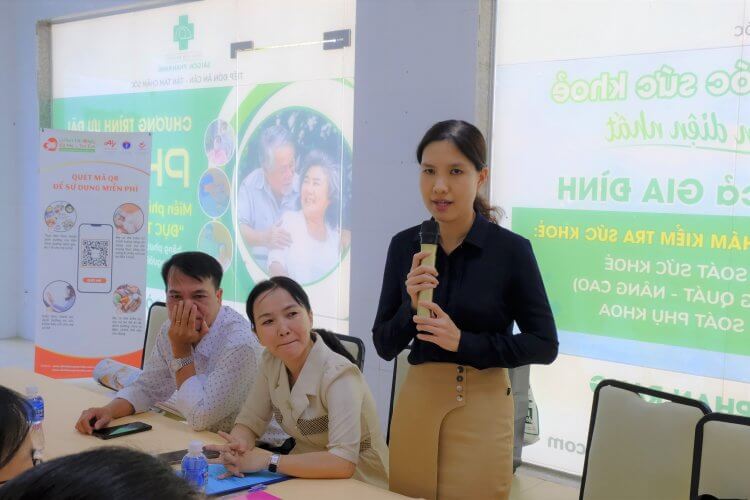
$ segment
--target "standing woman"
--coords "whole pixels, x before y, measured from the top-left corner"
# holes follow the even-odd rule
[[[486,143],[479,129],[465,121],[449,120],[432,125],[417,147],[417,159],[420,165],[420,192],[427,209],[439,225],[440,236],[435,267],[420,264],[428,254],[420,251],[419,225],[395,234],[389,247],[378,309],[373,330],[375,346],[380,356],[390,361],[412,342],[409,369],[393,413],[390,437],[390,489],[401,494],[431,499],[488,498],[509,498],[512,475],[514,408],[507,369],[533,363],[549,364],[556,358],[558,346],[556,328],[538,267],[529,241],[499,226],[488,203],[478,193],[487,178]],[[433,289],[433,302],[418,302],[419,291]],[[418,304],[431,310],[431,318],[416,317]],[[518,325],[522,334],[512,335],[513,322]]]

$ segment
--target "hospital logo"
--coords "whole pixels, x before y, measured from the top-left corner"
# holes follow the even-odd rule
[[[179,50],[187,50],[189,41],[194,40],[194,23],[189,23],[187,15],[178,16],[180,17],[177,25],[173,26],[173,41],[178,44]]]
[[[138,144],[139,151],[140,150],[144,150],[146,147],[146,143],[142,141]]]
[[[96,144],[94,140],[89,138],[71,137],[65,137],[58,139],[54,137],[49,137],[41,146],[47,151],[71,152],[76,153],[92,153],[96,151]]]
[[[122,148],[125,150],[129,150],[131,147],[131,143],[128,141],[124,141],[122,144]]]
[[[113,150],[116,149],[117,145],[117,142],[113,139],[108,139],[108,140],[104,142],[105,149],[109,150]]]
[[[50,137],[42,144],[43,148],[47,151],[56,151],[58,148],[58,141],[55,137]]]

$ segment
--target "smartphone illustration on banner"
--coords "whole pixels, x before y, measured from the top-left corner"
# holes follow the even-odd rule
[[[84,223],[79,225],[78,238],[78,270],[77,289],[83,293],[109,293],[112,289],[112,260],[113,226],[108,224],[90,224]]]

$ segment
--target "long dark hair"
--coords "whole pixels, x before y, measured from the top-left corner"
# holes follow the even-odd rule
[[[30,418],[33,410],[27,400],[20,394],[15,391],[0,385],[0,470],[4,467],[14,458],[28,434],[30,430]]]
[[[430,143],[447,140],[454,144],[465,157],[469,159],[479,173],[487,166],[487,146],[484,136],[478,128],[468,122],[460,120],[445,120],[435,124],[427,131],[417,147],[416,154],[418,162],[421,163],[424,150]],[[498,207],[494,207],[478,192],[473,204],[474,210],[492,222],[497,224],[503,213]]]
[[[153,456],[130,448],[114,447],[103,447],[57,458],[30,469],[10,481],[0,488],[0,497],[4,500],[92,500],[104,498],[115,500],[141,499],[146,500],[188,500],[205,498],[166,464]]]
[[[249,294],[246,304],[246,312],[251,324],[253,330],[257,330],[253,310],[254,304],[261,295],[271,290],[280,288],[288,292],[295,302],[304,308],[308,313],[312,313],[310,302],[308,297],[302,286],[292,279],[284,276],[275,276],[256,284]],[[324,329],[313,329],[311,332],[311,338],[314,342],[318,336],[322,339],[325,344],[333,351],[343,356],[356,366],[356,362],[354,358],[335,335],[334,333]]]

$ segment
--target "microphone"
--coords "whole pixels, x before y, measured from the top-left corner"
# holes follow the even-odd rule
[[[421,252],[429,252],[428,256],[422,259],[421,264],[428,266],[435,266],[435,262],[439,235],[439,226],[437,222],[433,220],[426,220],[421,224],[420,231]],[[432,302],[433,296],[433,289],[422,290],[418,294],[418,301]],[[424,317],[430,317],[430,310],[422,306],[418,306],[417,311],[417,316]]]

